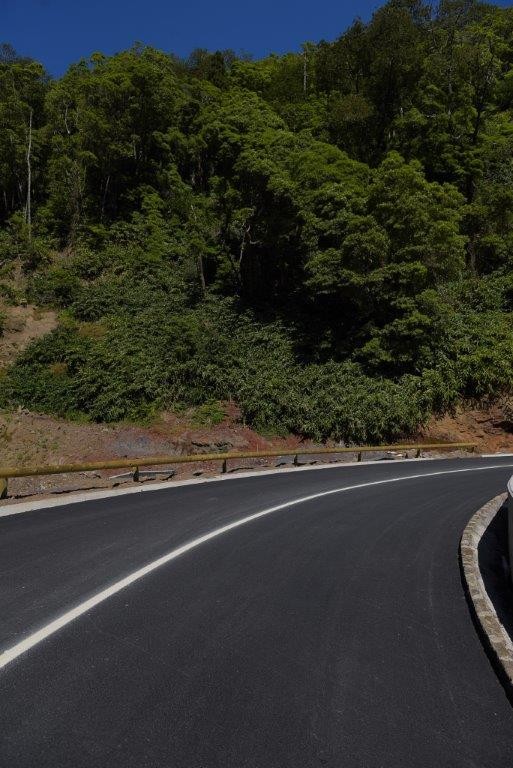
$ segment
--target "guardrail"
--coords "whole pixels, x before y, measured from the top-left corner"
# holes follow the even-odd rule
[[[8,467],[0,468],[0,499],[7,499],[8,487],[8,479],[13,478],[40,476],[110,469],[129,468],[133,470],[133,480],[138,482],[140,467],[146,467],[212,461],[220,461],[222,465],[221,472],[226,473],[228,461],[232,459],[262,458],[294,456],[294,465],[298,465],[298,456],[351,453],[357,454],[360,462],[364,453],[390,451],[402,451],[415,450],[417,459],[423,450],[455,450],[462,449],[471,451],[475,450],[476,443],[435,443],[433,444],[416,444],[369,446],[331,447],[332,448],[279,449],[260,451],[182,455],[117,459],[101,462],[94,462],[78,464],[64,464],[22,468]]]

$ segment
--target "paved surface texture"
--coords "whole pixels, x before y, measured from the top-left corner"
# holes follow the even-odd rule
[[[459,538],[471,514],[502,489],[513,470],[511,457],[367,465],[237,479],[59,507],[0,518],[0,652],[110,584],[191,539],[263,509],[315,493],[394,478],[450,472],[353,489],[290,506],[212,539],[132,584],[0,670],[0,767],[7,768],[296,768],[320,766],[352,768],[446,767],[509,768],[513,763],[513,711],[475,632],[462,588],[458,559]]]

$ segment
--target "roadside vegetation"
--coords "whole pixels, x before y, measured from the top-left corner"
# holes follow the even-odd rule
[[[235,400],[248,424],[264,432],[374,443],[412,433],[433,414],[450,410],[459,402],[507,397],[513,385],[513,9],[449,0],[432,9],[415,0],[390,0],[365,24],[358,21],[334,42],[306,43],[301,52],[254,61],[224,52],[195,51],[187,61],[141,45],[111,57],[98,54],[76,64],[60,79],[51,79],[38,62],[18,56],[7,44],[0,50],[0,333],[4,306],[22,301],[59,311],[57,330],[30,344],[0,376],[0,405],[95,421],[141,420],[163,409],[198,408],[199,418],[220,420],[223,401]]]

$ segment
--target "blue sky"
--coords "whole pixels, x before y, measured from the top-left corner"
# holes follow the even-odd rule
[[[96,51],[112,53],[125,48],[138,41],[184,56],[196,47],[215,49],[232,48],[238,52],[245,51],[259,57],[270,53],[297,50],[302,42],[336,38],[357,15],[366,20],[381,3],[377,0],[236,0],[86,0],[0,0],[0,42],[9,42],[22,54],[31,56],[42,62],[52,74],[59,75],[73,62]],[[502,5],[512,4],[503,0]]]
[[[296,50],[304,40],[335,39],[357,15],[368,19],[380,2],[332,0],[205,0],[65,0],[0,0],[0,42],[9,42],[22,54],[31,56],[42,62],[52,74],[59,75],[73,62],[95,51],[110,53],[123,49],[138,41],[186,56],[195,46],[210,49],[232,48],[237,51],[244,50],[259,58],[267,53]]]

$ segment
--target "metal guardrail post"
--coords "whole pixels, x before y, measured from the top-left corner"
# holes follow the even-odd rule
[[[222,472],[227,473],[227,464],[230,459],[267,458],[271,457],[294,456],[293,465],[299,466],[299,456],[341,454],[346,453],[357,454],[357,460],[361,463],[364,453],[391,451],[416,451],[418,457],[422,451],[467,449],[475,451],[476,443],[454,443],[426,444],[416,444],[332,447],[295,449],[288,452],[282,448],[263,451],[254,451],[168,456],[152,456],[117,459],[100,462],[87,462],[80,464],[65,464],[28,467],[0,467],[0,499],[7,498],[8,481],[14,478],[29,477],[124,468],[131,470],[135,482],[139,481],[140,467],[150,467],[163,465],[182,464],[201,462],[222,461]]]

